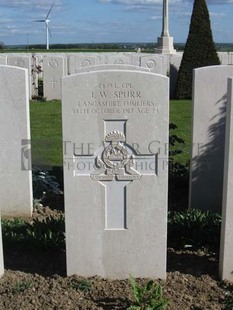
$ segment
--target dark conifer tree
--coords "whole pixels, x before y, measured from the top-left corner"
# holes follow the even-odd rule
[[[192,13],[189,31],[189,33],[185,47],[181,64],[178,74],[175,90],[175,97],[178,99],[188,99],[192,97],[192,72],[194,68],[202,67],[204,66],[219,65],[220,63],[217,53],[212,34],[209,15],[206,0],[194,0],[193,12]]]

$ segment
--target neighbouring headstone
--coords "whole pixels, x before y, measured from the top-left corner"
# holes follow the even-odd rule
[[[7,57],[2,55],[0,57],[0,65],[7,65]]]
[[[140,65],[140,57],[144,54],[138,53],[128,53],[129,60],[129,64],[135,66],[139,67]],[[127,54],[126,52],[125,55]]]
[[[225,147],[224,174],[223,198],[222,209],[222,221],[221,234],[220,257],[219,263],[220,269],[220,274],[221,280],[233,281],[233,242],[232,244],[233,236],[233,176],[233,78],[228,78],[228,95],[226,115],[226,124]]]
[[[231,65],[233,64],[233,52],[229,52],[228,55],[228,64]]]
[[[32,70],[31,62],[31,58],[30,56],[18,55],[20,56],[14,55],[8,55],[7,60],[7,64],[10,66],[14,66],[27,69],[28,74],[29,92],[29,97],[31,98],[32,93],[31,68]]]
[[[4,266],[3,253],[2,240],[2,236],[1,221],[1,211],[0,214],[0,278],[4,273]]]
[[[60,56],[56,56],[52,57],[45,57],[43,61],[43,84],[44,96],[47,100],[60,99],[61,99],[61,78],[66,75],[65,74],[65,64],[64,57]]]
[[[142,67],[139,67],[131,65],[124,65],[110,64],[108,65],[98,65],[81,68],[77,69],[77,73],[86,72],[98,71],[109,70],[122,70],[137,71],[150,72],[150,70],[146,68]]]
[[[170,98],[174,98],[175,87],[177,79],[178,73],[180,66],[183,54],[181,53],[177,53],[173,55],[170,55],[170,65],[167,71],[166,75],[170,77]]]
[[[66,236],[67,270],[68,275],[76,274],[84,276],[99,276],[118,279],[128,278],[130,273],[136,277],[151,277],[166,278],[166,231],[167,207],[168,165],[166,148],[168,144],[168,121],[169,93],[168,78],[152,73],[138,71],[110,70],[82,73],[63,78],[62,93],[63,136],[65,208],[66,218]]]
[[[205,210],[220,211],[222,202],[223,178],[224,151],[225,143],[225,118],[227,87],[227,78],[233,75],[233,66],[215,66],[199,68],[194,70],[193,83],[193,117],[192,140],[192,153],[190,169],[190,207]]]
[[[157,55],[150,55],[148,56],[144,56],[140,57],[140,66],[149,69],[151,72],[159,74],[162,74],[162,57],[161,57]]]
[[[0,66],[0,105],[1,109],[0,118],[0,143],[1,147],[0,160],[0,203],[2,216],[7,217],[31,216],[32,212],[32,186],[30,136],[29,108],[28,74],[26,69],[8,66]]]
[[[112,54],[107,54],[105,57],[105,64],[120,64],[118,65],[126,64],[130,64],[130,54],[114,53]]]
[[[96,56],[85,54],[87,55],[70,55],[68,58],[68,74],[72,75],[73,74],[77,73],[77,70],[80,68],[91,66],[99,64],[100,59]]]
[[[228,65],[229,59],[228,60],[229,56],[227,52],[218,52],[218,55],[221,65]]]

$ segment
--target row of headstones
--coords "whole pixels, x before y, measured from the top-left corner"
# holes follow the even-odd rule
[[[93,71],[89,69],[84,72],[63,78],[62,86],[63,94],[62,100],[64,175],[66,226],[67,267],[68,275],[75,274],[86,276],[98,275],[113,278],[125,278],[130,273],[138,277],[154,277],[165,278],[166,266],[167,172],[167,161],[169,89],[168,78],[147,71],[149,69],[129,70],[123,65],[118,65],[118,71],[106,66],[105,70]],[[210,198],[221,207],[223,197],[223,216],[220,269],[222,279],[233,280],[231,270],[233,251],[230,241],[232,237],[231,185],[231,155],[231,140],[232,130],[231,125],[233,97],[231,78],[227,89],[227,78],[233,75],[233,66],[214,66],[194,70],[193,123],[193,145],[198,144],[203,153],[193,154],[191,169],[191,201],[195,201],[200,196],[207,209],[213,210],[213,205]],[[32,212],[32,192],[30,162],[30,142],[28,78],[27,70],[0,66],[0,103],[2,111],[0,118],[1,130],[0,144],[2,148],[0,175],[0,199],[2,216],[30,216]],[[214,170],[201,167],[206,160],[213,163]],[[0,246],[0,267],[3,274],[2,246]],[[225,140],[225,109],[227,105],[227,127]],[[203,179],[204,183],[195,191],[196,184]],[[82,153],[84,144],[87,145],[88,152]],[[195,139],[207,138],[202,144]],[[211,189],[211,182],[218,184]],[[200,208],[201,204],[196,205],[191,206]],[[205,187],[204,193],[199,192]],[[199,166],[204,169],[195,169]],[[224,148],[226,148],[224,161]]]
[[[163,56],[146,54],[130,53],[118,53],[110,54],[112,53],[78,54],[66,54],[57,53],[47,55],[39,54],[30,56],[26,55],[14,55],[10,54],[0,57],[0,64],[5,65],[16,66],[28,69],[29,74],[30,96],[32,97],[37,95],[38,89],[38,78],[43,78],[44,96],[47,100],[61,99],[61,77],[77,73],[84,68],[92,66],[99,66],[107,64],[112,65],[126,65],[146,68],[152,72],[166,75],[170,70],[169,68],[170,56]],[[174,57],[179,60],[174,63],[180,64],[182,54]],[[175,62],[172,59],[171,64]]]
[[[163,55],[136,53],[103,53],[81,54],[69,54],[55,53],[50,55],[40,54],[28,56],[28,54],[2,54],[0,57],[0,65],[5,65],[16,66],[28,69],[30,93],[29,92],[30,98],[37,97],[38,95],[38,80],[39,78],[43,79],[43,89],[44,97],[48,100],[61,99],[61,78],[64,76],[74,74],[87,67],[96,66],[96,70],[102,66],[107,64],[112,65],[126,65],[147,68],[151,72],[164,75],[170,77],[170,97],[172,97],[178,72],[182,57],[182,53],[178,53],[174,55]],[[219,52],[219,56],[222,64],[233,64],[233,53]]]

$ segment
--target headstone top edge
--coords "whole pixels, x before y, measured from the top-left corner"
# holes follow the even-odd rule
[[[208,66],[197,68],[194,69],[194,72],[197,72],[205,70],[213,70],[217,68],[220,68],[225,69],[229,67],[233,67],[233,65],[215,65],[211,66]]]
[[[93,75],[97,73],[99,73],[103,74],[116,72],[123,73],[130,73],[136,75],[140,74],[141,75],[148,75],[160,77],[164,79],[170,80],[169,79],[168,77],[161,74],[151,72],[147,71],[134,70],[116,69],[111,69],[109,70],[100,70],[92,71],[82,72],[66,76],[62,77],[62,80],[68,79],[72,79],[71,78],[83,75]]]
[[[28,72],[28,69],[20,67],[7,65],[0,65],[0,70],[2,68],[6,68],[8,70],[12,70],[10,69],[15,70],[17,70],[22,72],[25,71],[23,72]]]

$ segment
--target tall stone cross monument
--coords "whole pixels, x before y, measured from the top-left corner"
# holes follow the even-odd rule
[[[170,37],[168,27],[169,14],[168,11],[168,0],[163,0],[163,11],[162,30],[161,37],[158,37],[156,53],[168,54],[172,54],[176,53],[176,51],[173,46],[173,37]]]

